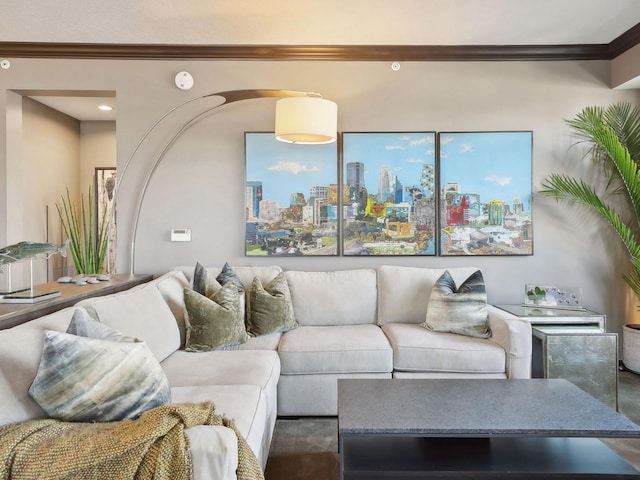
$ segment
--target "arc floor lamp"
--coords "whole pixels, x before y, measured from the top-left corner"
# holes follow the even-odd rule
[[[127,170],[135,158],[137,153],[153,131],[168,117],[185,106],[210,97],[222,97],[222,102],[197,114],[184,123],[162,148],[149,169],[141,187],[133,215],[133,220],[129,242],[129,273],[134,275],[135,265],[136,237],[141,211],[149,184],[158,167],[171,147],[182,134],[201,119],[213,111],[231,103],[246,100],[262,98],[281,98],[276,102],[275,117],[275,139],[288,143],[305,144],[321,144],[335,141],[337,134],[337,104],[324,98],[319,93],[290,90],[258,89],[248,89],[213,93],[190,99],[168,110],[153,123],[140,139],[125,163],[117,181],[118,185],[116,189],[109,219],[109,231],[113,228],[116,211],[119,187],[125,178]],[[108,263],[108,272],[111,273],[112,265]]]

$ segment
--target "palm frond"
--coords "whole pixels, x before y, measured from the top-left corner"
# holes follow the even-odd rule
[[[619,236],[628,251],[631,258],[640,258],[640,244],[635,231],[622,221],[618,213],[610,206],[603,202],[594,189],[584,181],[573,178],[567,175],[551,174],[542,183],[543,189],[539,192],[546,196],[554,198],[557,200],[565,200],[580,204],[589,208],[597,213],[608,222]]]
[[[603,192],[599,194],[597,190],[582,180],[574,178],[568,175],[550,174],[543,180],[541,194],[559,200],[574,202],[587,207],[595,212],[608,222],[621,239],[628,252],[631,268],[623,277],[638,299],[640,299],[640,109],[627,103],[618,103],[605,108],[597,106],[585,107],[575,118],[565,121],[576,133],[581,143],[586,142],[589,146],[586,158],[592,161],[594,166],[600,167],[608,180]],[[601,199],[605,195],[622,195],[626,201],[618,210]],[[629,210],[629,222],[625,224],[620,213],[627,206]]]
[[[640,298],[640,259],[635,259],[629,272],[623,275],[624,280],[634,293],[637,298]]]

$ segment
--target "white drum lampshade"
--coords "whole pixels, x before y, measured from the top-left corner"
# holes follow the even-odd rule
[[[281,99],[276,102],[275,127],[275,133],[276,139],[287,143],[316,144],[330,143],[336,140],[337,132],[337,103],[318,97],[290,97]]]

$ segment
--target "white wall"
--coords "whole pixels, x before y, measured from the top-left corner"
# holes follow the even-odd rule
[[[94,189],[95,173],[95,168],[100,167],[116,167],[117,163],[116,132],[116,123],[109,121],[82,121],[80,124],[80,153],[81,157],[80,170],[80,187],[83,195],[87,196],[89,185]]]
[[[79,183],[80,149],[80,125],[77,120],[30,99],[25,97],[22,102],[22,150],[20,199],[13,197],[11,201],[22,217],[21,226],[14,225],[10,232],[10,244],[19,241],[61,243],[64,239],[55,205],[68,186],[73,199],[77,199]],[[34,260],[34,280],[36,284],[52,280],[60,272],[52,270],[62,263],[60,257],[51,257],[51,262],[41,259]],[[19,270],[26,271],[29,263],[14,264],[12,273],[14,282],[19,278]],[[47,274],[47,266],[52,269],[49,278]]]
[[[637,104],[640,99],[636,90],[610,90],[610,61],[561,62],[403,62],[400,71],[394,73],[387,62],[96,61],[14,59],[11,69],[0,75],[2,89],[88,89],[115,90],[118,100],[117,142],[120,189],[118,196],[118,269],[126,272],[133,207],[145,173],[168,140],[195,112],[215,103],[213,99],[199,101],[168,116],[140,148],[123,178],[124,167],[139,138],[166,111],[187,100],[207,93],[246,88],[280,88],[317,91],[339,104],[339,130],[344,131],[423,131],[533,130],[534,134],[533,171],[534,191],[547,173],[563,171],[581,175],[579,152],[569,149],[574,140],[562,119],[571,118],[585,106],[627,100]],[[151,183],[142,212],[137,240],[135,272],[160,273],[177,264],[263,264],[278,263],[288,269],[314,270],[371,267],[386,263],[415,266],[478,266],[484,269],[491,303],[520,303],[525,283],[583,286],[588,307],[607,314],[610,331],[619,331],[631,311],[620,275],[626,266],[622,247],[606,226],[584,210],[534,196],[534,256],[519,257],[368,257],[244,258],[244,131],[272,131],[274,100],[259,99],[223,107],[187,131],[168,152]],[[173,84],[173,76],[182,69],[192,73],[196,84],[190,92],[179,91]],[[169,242],[170,228],[191,227],[194,241],[187,243]],[[6,109],[5,97],[1,97],[0,109]]]

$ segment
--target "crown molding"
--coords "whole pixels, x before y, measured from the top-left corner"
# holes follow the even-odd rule
[[[640,27],[626,36],[631,30],[610,44],[556,45],[458,46],[370,45],[313,46],[287,45],[162,45],[140,44],[107,44],[0,42],[0,56],[10,58],[122,59],[151,60],[179,59],[184,60],[314,60],[337,61],[505,61],[566,60],[604,60],[613,58],[612,54],[631,47],[640,42]]]
[[[610,58],[614,58],[640,43],[640,22],[612,41],[608,47]]]

